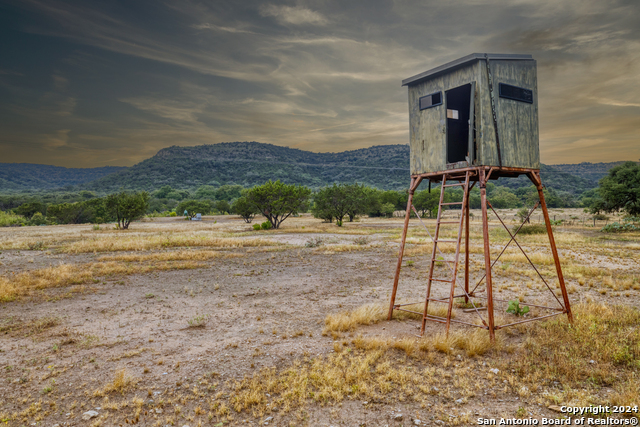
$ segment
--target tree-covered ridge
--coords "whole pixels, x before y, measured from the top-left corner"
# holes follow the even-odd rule
[[[13,191],[27,191],[34,190],[53,189],[76,185],[92,181],[128,168],[111,166],[92,168],[68,168],[56,166],[38,164],[22,163],[0,163],[0,191],[4,192]]]
[[[126,170],[103,178],[83,187],[99,192],[114,191],[120,188],[152,190],[168,184],[175,189],[196,188],[202,185],[218,186],[228,184],[237,184],[247,188],[262,184],[270,179],[317,188],[334,183],[347,183],[358,182],[384,189],[407,187],[409,180],[409,145],[389,145],[336,153],[319,153],[255,142],[236,142],[188,147],[173,146],[161,150],[154,156]]]
[[[254,142],[233,142],[187,147],[173,146],[160,150],[155,156],[119,173],[105,177],[84,187],[97,192],[115,191],[121,188],[152,191],[164,185],[179,189],[196,188],[203,185],[218,186],[228,184],[236,184],[248,188],[272,180],[280,180],[285,183],[305,185],[315,189],[336,183],[359,183],[382,189],[405,189],[409,182],[409,162],[410,150],[408,145],[386,145],[335,153],[316,153],[298,149]],[[578,195],[597,186],[597,181],[586,176],[576,176],[567,171],[569,165],[542,166],[541,171],[544,184],[559,191]],[[513,189],[531,185],[526,176],[519,179],[501,179],[500,184]],[[607,164],[599,164],[598,168],[605,170]],[[611,167],[618,163],[610,163]]]
[[[581,177],[596,183],[597,184],[599,180],[606,176],[612,168],[620,165],[624,163],[624,161],[616,161],[618,162],[601,163],[595,163],[585,162],[574,164],[559,164],[549,165],[548,167],[558,171],[564,172],[576,176]]]
[[[405,190],[409,183],[409,162],[410,150],[408,145],[385,145],[335,153],[318,153],[292,148],[254,142],[231,142],[187,147],[173,146],[162,149],[154,156],[128,168],[109,167],[88,169],[73,169],[42,165],[20,164],[0,164],[0,193],[34,192],[65,187],[69,190],[89,190],[97,194],[106,194],[116,192],[122,189],[138,191],[143,190],[152,192],[167,185],[176,190],[195,190],[206,185],[217,188],[224,185],[239,185],[244,188],[249,188],[271,180],[279,180],[287,184],[303,185],[316,189],[334,184],[347,184],[358,183],[385,190]],[[541,173],[544,184],[548,187],[576,197],[597,186],[597,179],[607,174],[608,170],[621,162],[608,163],[565,165],[542,165]],[[500,179],[497,184],[514,190],[532,185],[525,176],[515,179]],[[179,196],[171,199],[182,200]]]

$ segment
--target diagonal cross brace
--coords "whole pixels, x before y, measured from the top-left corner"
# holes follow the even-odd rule
[[[490,268],[493,268],[499,259],[508,247],[512,241],[514,241],[516,236],[520,230],[528,220],[529,218],[537,208],[539,206],[539,202],[537,202],[525,218],[523,222],[518,228],[514,234],[512,235],[510,240],[509,240],[495,260],[494,260]],[[474,292],[486,277],[486,272],[479,281],[471,292],[472,293]]]
[[[493,207],[490,202],[487,201],[487,203],[501,223],[523,254],[533,268],[552,294],[564,311],[566,308],[560,301],[555,293],[550,287],[547,282],[533,263],[528,256],[524,250],[517,241],[515,237],[504,223],[497,213]]]

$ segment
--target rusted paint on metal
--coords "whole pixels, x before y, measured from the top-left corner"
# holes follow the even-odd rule
[[[495,332],[494,315],[492,289],[491,261],[490,256],[490,246],[488,225],[487,208],[486,187],[485,170],[482,168],[479,175],[479,181],[481,197],[481,204],[484,248],[485,268],[486,281],[487,303],[488,322],[490,338],[490,342],[495,342]]]
[[[434,321],[444,324],[448,331],[451,322],[474,326],[489,330],[491,340],[495,340],[495,330],[524,322],[517,322],[506,325],[496,325],[494,317],[494,302],[508,302],[493,297],[491,270],[513,240],[536,271],[562,308],[556,308],[532,304],[528,306],[565,313],[572,322],[571,310],[546,206],[538,169],[484,166],[444,172],[440,177],[433,173],[416,175],[412,176],[409,201],[405,220],[388,319],[392,318],[393,310],[411,311],[400,307],[412,304],[395,304],[402,259],[411,210],[413,210],[434,243],[431,259],[427,291],[421,325],[421,333],[424,334],[426,321]],[[487,200],[486,193],[486,184],[490,178],[508,177],[526,174],[538,189],[549,236],[550,242],[563,295],[564,303],[559,300],[545,279],[517,241],[516,236],[529,217],[538,208],[538,203],[529,211],[526,218],[513,234]],[[480,186],[485,267],[485,275],[470,293],[468,284],[469,264],[467,260],[469,232],[469,206],[468,195],[471,189],[477,182]],[[423,178],[443,183],[439,204],[439,209],[436,225],[436,233],[432,237],[412,203],[413,193]],[[487,299],[488,322],[480,315],[480,311],[476,306],[475,310],[483,325],[472,324],[459,320],[451,319],[453,299],[462,297],[467,301],[470,297]],[[492,209],[498,219],[510,235],[510,239],[495,260],[491,261],[487,214],[488,208]],[[458,224],[458,238],[452,241],[456,243],[456,258],[452,260],[436,260],[436,252],[442,253],[438,246],[440,230],[440,225],[446,223]],[[442,221],[445,188],[460,185],[464,179],[463,202],[455,202],[461,206],[462,211],[458,221]],[[458,283],[456,272],[458,267],[463,224],[465,237],[465,285]],[[449,296],[441,298],[431,297],[431,285],[434,280],[450,284]],[[452,274],[451,279],[433,278],[435,262],[446,261]],[[447,317],[439,317],[428,314],[429,301],[448,305]],[[486,288],[475,292],[478,286],[486,277]],[[553,315],[549,315],[526,320],[526,322],[543,319]],[[462,290],[463,294],[454,294],[456,285]],[[459,181],[459,184],[446,184],[452,181]],[[486,296],[477,294],[486,292]]]
[[[394,306],[402,263],[403,256],[410,216],[413,197],[415,190],[423,179],[420,177],[412,177],[410,186],[405,218],[403,231],[400,245],[398,258],[394,280],[393,288],[388,316],[388,320],[392,319]]]
[[[561,266],[558,253],[555,242],[546,203],[543,192],[542,182],[538,171],[531,174],[529,176],[536,186],[541,204],[548,236],[553,256],[559,283],[564,301],[564,305],[569,321],[573,324],[573,318]]]

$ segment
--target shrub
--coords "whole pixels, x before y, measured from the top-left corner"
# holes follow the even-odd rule
[[[269,229],[273,228],[273,227],[271,223],[272,222],[266,221],[260,225],[261,229],[265,230],[269,230]]]
[[[323,239],[319,237],[315,237],[310,239],[306,242],[305,246],[311,248],[317,247],[323,244]]]
[[[527,313],[529,312],[529,307],[527,306],[520,307],[520,304],[518,300],[511,300],[508,304],[507,313],[515,314],[517,316],[522,316]]]
[[[633,223],[627,222],[622,223],[615,222],[606,225],[599,231],[603,232],[607,232],[612,233],[621,232],[640,231],[640,226],[634,225]]]
[[[0,212],[0,226],[4,227],[23,223],[25,222],[25,218],[19,215],[17,215],[1,211]]]
[[[29,225],[33,225],[37,226],[46,224],[47,222],[46,217],[40,212],[36,212],[31,218],[29,222]]]
[[[361,245],[367,245],[369,242],[368,238],[363,236],[362,236],[354,239],[354,244]]]
[[[252,226],[254,230],[259,231],[261,229],[261,225],[259,224],[253,224],[253,226]]]

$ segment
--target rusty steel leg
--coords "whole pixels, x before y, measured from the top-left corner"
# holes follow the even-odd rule
[[[430,261],[429,274],[427,284],[427,290],[421,328],[421,335],[424,335],[428,313],[432,281],[435,267],[436,252],[437,248],[437,243],[439,236],[442,210],[442,206],[444,199],[445,187],[447,176],[443,174],[438,209],[438,213],[436,221],[436,228],[432,239],[433,241],[432,252]]]
[[[469,201],[470,195],[470,189],[468,186],[465,190],[467,193],[466,205],[465,207],[466,211],[465,218],[465,303],[469,303],[469,296],[468,298],[469,290],[469,265],[470,261],[469,256],[469,241],[470,227],[469,223],[470,215],[470,205]]]
[[[410,186],[407,206],[403,230],[401,240],[393,287],[388,315],[388,320],[392,319],[393,312],[397,290],[402,262],[406,237],[408,229],[413,197],[414,192],[422,180],[420,177],[416,178],[412,177]]]
[[[543,214],[545,221],[549,241],[553,255],[558,278],[564,302],[565,310],[567,314],[569,322],[574,323],[567,291],[566,290],[564,279],[557,249],[554,238],[546,203],[544,198],[543,189],[539,173],[529,175],[536,178],[531,180],[536,185]]]
[[[486,184],[485,177],[485,171],[482,167],[480,171],[479,181],[480,187],[483,230],[484,252],[486,277],[487,303],[487,307],[490,339],[492,343],[495,342],[495,332],[492,289],[491,263],[490,254],[490,247],[488,223],[487,212]]]

